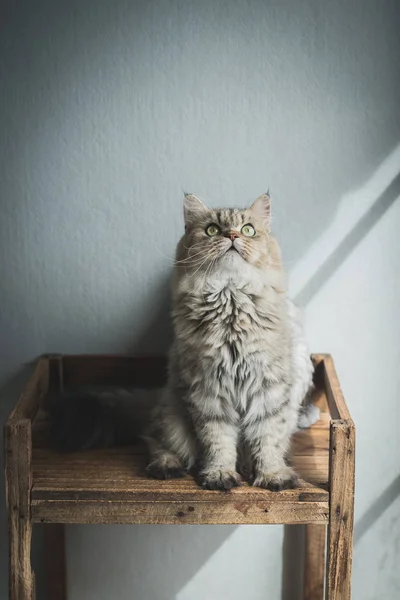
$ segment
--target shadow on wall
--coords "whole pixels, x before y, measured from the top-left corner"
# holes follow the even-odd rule
[[[372,504],[362,516],[362,517],[358,519],[355,525],[354,536],[354,544],[357,545],[361,539],[389,507],[394,502],[400,497],[400,474],[379,496]]]
[[[399,173],[364,215],[360,219],[353,228],[335,248],[332,253],[310,278],[304,287],[296,294],[295,301],[300,306],[306,306],[334,274],[335,272],[351,254],[361,241],[364,239],[379,220],[400,196],[400,173]]]
[[[87,589],[92,598],[107,599],[103,595],[104,581],[103,577],[96,578],[96,564],[107,564],[107,589],[114,589],[123,577],[127,591],[126,598],[143,598],[154,600],[175,600],[177,595],[235,530],[235,526],[221,525],[207,527],[205,532],[203,526],[190,526],[160,525],[156,527],[149,525],[127,526],[85,526],[85,528],[74,526],[68,527],[68,548],[72,571],[78,575],[75,589],[74,581],[70,581],[70,593],[77,598],[83,597]],[[87,554],[91,552],[90,569],[83,568]],[[203,535],[195,535],[199,527],[203,527]],[[110,548],[114,548],[115,552],[110,552]],[[135,578],[135,573],[142,576]],[[93,558],[93,550],[97,554]],[[125,551],[131,547],[131,552]]]
[[[134,340],[126,347],[125,352],[129,354],[164,354],[168,352],[171,343],[172,337],[171,306],[171,273],[160,278],[159,282],[156,283],[152,292],[152,297],[156,299],[151,311],[142,310],[146,314],[147,322],[138,327],[135,319],[135,315],[132,316],[136,326],[137,333]]]
[[[304,566],[305,527],[301,525],[286,525],[284,528],[284,535],[282,551],[283,558],[282,573],[282,600],[302,600],[303,596]]]

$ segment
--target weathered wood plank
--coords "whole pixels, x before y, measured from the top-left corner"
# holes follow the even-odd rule
[[[326,526],[318,524],[306,524],[305,545],[305,558],[304,581],[304,600],[323,600],[325,573],[325,555],[326,533]]]
[[[327,572],[326,595],[327,600],[350,600],[353,539],[354,501],[355,453],[355,429],[352,420],[345,421],[333,421],[331,427],[330,481],[330,495],[329,518],[327,550]]]
[[[140,501],[149,500],[196,498],[200,493],[201,499],[212,498],[215,492],[200,489],[191,475],[179,480],[159,481],[148,478],[145,472],[145,456],[131,452],[129,448],[122,448],[118,450],[106,450],[90,451],[87,456],[83,453],[60,455],[47,451],[34,451],[34,482],[32,490],[32,499],[63,498],[67,500],[78,499],[120,500],[133,499]],[[234,493],[256,498],[271,493],[277,503],[286,496],[293,498],[306,493],[311,497],[315,495],[318,500],[322,497],[327,499],[328,469],[328,453],[325,458],[318,459],[312,456],[296,457],[291,461],[302,477],[302,487],[297,490],[287,490],[277,494],[244,485]]]
[[[46,589],[47,598],[50,600],[67,600],[66,562],[65,543],[65,528],[63,524],[46,524],[44,527],[44,543],[45,565]]]
[[[282,523],[286,524],[317,523],[326,523],[328,518],[328,502],[275,502],[270,496],[268,501],[249,502],[232,493],[230,501],[221,501],[221,495],[212,502],[126,502],[73,501],[41,500],[32,500],[32,517],[35,522],[50,523],[93,523],[122,524],[271,524]]]
[[[40,358],[28,382],[15,407],[11,413],[7,421],[10,425],[18,422],[23,419],[27,419],[33,421],[48,390],[48,360],[45,358]]]
[[[181,501],[188,502],[200,501],[205,502],[216,502],[216,498],[221,505],[229,502],[223,494],[200,489],[194,482],[192,486],[182,487],[169,486],[166,482],[159,482],[159,490],[155,485],[152,489],[141,485],[132,486],[132,491],[126,490],[113,491],[101,489],[72,489],[36,490],[32,495],[32,500],[38,500],[49,501],[53,500],[62,501],[77,501],[122,502],[130,501],[139,503],[144,502]],[[327,491],[321,488],[308,486],[306,482],[300,482],[304,485],[294,490],[287,490],[277,493],[252,487],[245,484],[239,489],[231,491],[240,502],[274,501],[275,503],[328,502],[329,495]]]
[[[31,567],[30,556],[32,531],[30,505],[30,491],[32,483],[31,462],[31,424],[29,420],[25,419],[15,422],[15,415],[12,424],[7,423],[4,430],[5,452],[5,463],[6,497],[8,513],[9,539],[9,594],[10,600],[34,600],[35,592],[34,586],[35,582]]]
[[[349,420],[351,417],[343,395],[332,358],[330,355],[324,355],[324,384],[331,415],[333,419],[345,420]]]

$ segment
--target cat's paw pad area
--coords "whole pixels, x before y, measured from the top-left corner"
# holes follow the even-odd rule
[[[206,471],[199,474],[199,483],[202,488],[210,490],[230,491],[233,488],[241,485],[239,475],[235,471],[227,470],[214,470],[210,471]]]
[[[163,480],[183,478],[186,474],[186,472],[179,460],[176,458],[167,459],[161,458],[154,461],[147,466],[146,471],[149,477],[156,479]]]
[[[290,467],[286,466],[279,469],[268,472],[257,473],[252,486],[260,487],[275,492],[281,491],[287,489],[293,489],[299,486],[299,481],[297,475]]]

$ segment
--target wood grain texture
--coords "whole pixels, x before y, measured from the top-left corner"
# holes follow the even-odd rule
[[[228,494],[215,492],[214,501],[176,501],[170,500],[163,502],[96,501],[32,500],[32,518],[34,522],[49,523],[78,523],[135,524],[274,524],[328,523],[328,502],[305,502],[283,501],[277,502],[268,494],[264,499],[250,500],[234,491]]]
[[[304,600],[323,600],[325,577],[325,562],[326,526],[317,524],[307,524],[305,535],[305,558],[304,581]]]
[[[32,590],[31,594],[32,600],[36,600],[36,577],[34,572],[32,572]]]
[[[31,424],[28,418],[15,422],[15,414],[12,423],[6,424],[4,432],[5,444],[5,462],[6,496],[8,515],[9,537],[9,600],[34,600],[35,594],[35,582],[31,567],[30,557],[32,529],[31,520],[30,493],[32,483],[31,462]]]
[[[340,385],[332,357],[329,355],[324,355],[323,363],[324,365],[324,385],[331,415],[333,419],[343,420],[347,420],[351,419],[350,413],[346,404]]]
[[[67,600],[66,562],[65,543],[65,527],[61,524],[46,524],[44,527],[44,543],[46,592],[48,600]]]
[[[65,454],[60,454],[48,447],[48,441],[42,434],[34,437],[32,499],[47,501],[125,501],[150,502],[169,501],[214,501],[217,497],[222,504],[228,495],[200,489],[191,475],[179,480],[160,481],[149,479],[144,471],[146,461],[143,446],[124,447],[109,449],[103,449]],[[302,488],[275,493],[244,485],[232,493],[239,496],[244,503],[267,498],[273,499],[277,503],[283,501],[297,503],[305,499],[309,502],[328,502],[329,438],[329,415],[323,411],[320,421],[310,429],[299,432],[294,437],[290,456],[290,460],[302,478]],[[326,398],[320,394],[316,401],[322,408],[326,407]],[[39,429],[46,425],[38,422]]]
[[[79,499],[120,500],[135,498],[139,501],[150,500],[175,499],[202,494],[202,498],[211,492],[199,488],[191,475],[179,480],[158,481],[148,478],[145,472],[145,456],[142,452],[143,447],[127,447],[118,449],[102,450],[93,450],[65,455],[61,455],[51,450],[33,450],[33,465],[34,479],[31,499],[60,498],[79,500]],[[327,484],[327,462],[324,457],[320,463],[312,456],[295,456],[292,462],[299,467],[299,472],[303,479],[303,485],[300,492],[328,499],[326,488],[321,486]],[[288,490],[278,494],[243,485],[237,493],[257,497],[261,494],[273,494],[277,502],[286,494],[297,497],[299,490]]]
[[[326,600],[350,600],[353,539],[354,509],[355,446],[355,429],[352,420],[332,421],[331,428],[330,473],[330,495],[329,518],[327,550],[327,567]]]

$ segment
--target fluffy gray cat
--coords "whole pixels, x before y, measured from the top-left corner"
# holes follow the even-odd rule
[[[178,245],[173,283],[173,310],[174,340],[170,355],[168,385],[157,406],[145,436],[150,457],[147,471],[150,476],[162,479],[181,477],[196,464],[200,486],[215,490],[228,490],[240,483],[240,474],[256,486],[275,491],[297,486],[297,476],[285,460],[292,435],[299,426],[306,427],[318,419],[318,409],[307,405],[307,399],[312,388],[312,366],[296,309],[287,297],[285,275],[282,266],[279,247],[270,230],[270,197],[266,194],[261,196],[246,210],[208,208],[195,195],[187,194],[184,200],[185,233]]]

